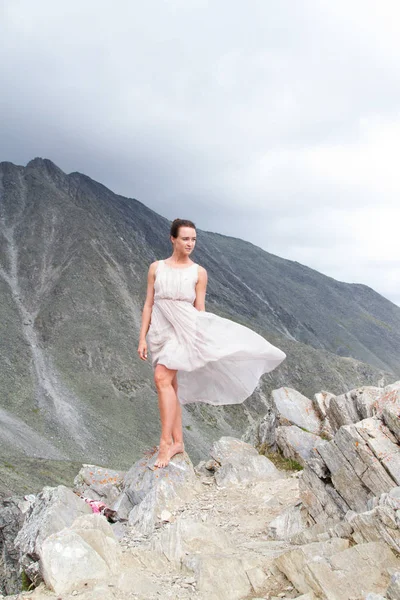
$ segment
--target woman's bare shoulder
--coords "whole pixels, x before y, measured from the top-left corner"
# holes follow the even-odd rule
[[[207,272],[205,268],[200,265],[198,265],[198,273],[199,279],[207,279]]]

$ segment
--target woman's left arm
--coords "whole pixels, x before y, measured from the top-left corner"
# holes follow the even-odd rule
[[[203,267],[199,266],[198,280],[195,289],[196,293],[196,297],[194,302],[194,306],[197,310],[201,311],[205,311],[205,301],[207,282],[207,271]]]

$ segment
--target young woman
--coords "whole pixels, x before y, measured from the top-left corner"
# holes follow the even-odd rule
[[[189,258],[196,244],[196,228],[192,221],[177,219],[172,223],[170,234],[173,250],[169,259],[156,261],[149,266],[147,292],[143,311],[138,353],[142,361],[147,359],[148,346],[151,353],[159,404],[161,423],[161,436],[156,467],[165,467],[174,455],[184,451],[181,404],[199,401],[215,405],[241,403],[252,394],[262,374],[273,370],[287,357],[284,353],[252,330],[229,320],[205,311],[205,300],[207,281],[207,271]]]

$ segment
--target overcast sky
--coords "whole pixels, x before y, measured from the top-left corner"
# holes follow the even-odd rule
[[[1,112],[0,159],[24,165],[37,155],[50,159],[66,172],[81,171],[120,194],[136,198],[168,218],[191,218],[200,228],[240,237],[282,257],[298,261],[342,281],[365,283],[400,306],[400,3],[396,0],[112,0],[0,0],[0,108]]]

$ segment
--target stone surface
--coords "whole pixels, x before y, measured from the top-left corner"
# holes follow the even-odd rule
[[[269,524],[266,531],[267,535],[270,539],[281,540],[286,540],[303,530],[306,526],[306,520],[304,515],[304,511],[301,501],[296,504],[287,508],[273,520]]]
[[[295,425],[291,426],[281,427],[276,428],[276,442],[278,447],[286,458],[292,458],[304,466],[313,459],[318,460],[314,451],[317,445],[323,440],[317,435],[304,431]]]
[[[215,473],[215,480],[219,486],[235,485],[240,483],[260,481],[261,480],[272,480],[281,477],[281,475],[273,463],[267,458],[259,454],[256,449],[249,444],[235,438],[227,437],[223,437],[214,443],[210,452],[211,456],[220,466]]]
[[[350,391],[344,394],[331,398],[328,406],[326,412],[330,425],[335,432],[342,426],[352,424],[375,415],[377,411],[376,406],[377,401],[381,398],[384,390],[381,388],[369,386],[364,386]]]
[[[288,540],[292,544],[301,545],[313,542],[327,541],[327,540],[335,537],[338,538],[350,538],[353,532],[353,527],[349,522],[337,519],[328,518],[323,522],[317,523],[309,527],[305,528],[289,537]]]
[[[16,497],[12,497],[4,500],[0,503],[0,593],[7,595],[16,593],[21,589],[20,580],[18,560],[19,560],[19,551],[15,548],[14,543],[16,537],[23,524],[24,515],[21,509],[22,498]]]
[[[17,536],[15,543],[20,555],[20,565],[32,582],[36,584],[41,581],[38,562],[44,540],[51,535],[60,531],[66,527],[70,527],[77,517],[92,512],[88,505],[68,488],[64,486],[59,486],[55,488],[45,487],[42,492],[37,495],[35,502],[29,510],[22,527]]]
[[[195,573],[197,584],[197,590],[206,596],[210,600],[240,600],[252,591],[251,584],[240,559],[234,556],[229,556],[222,554],[199,555],[193,554],[184,559],[184,565]]]
[[[127,472],[122,485],[122,492],[112,506],[122,518],[129,517],[129,524],[142,533],[148,534],[152,532],[156,524],[162,521],[161,515],[163,510],[172,511],[184,503],[192,500],[201,488],[192,464],[186,453],[176,454],[166,468],[152,470],[148,468],[153,466],[156,459],[156,451],[146,455],[134,464],[132,468]]]
[[[400,598],[400,571],[398,571],[393,574],[386,592],[386,595],[389,600],[399,600]]]
[[[157,552],[167,557],[169,561],[179,562],[188,554],[202,553],[206,554],[215,553],[232,553],[233,549],[226,533],[215,528],[191,519],[181,519],[176,522],[163,529],[159,537],[152,542],[152,549]]]
[[[272,396],[277,412],[278,417],[286,420],[291,423],[312,433],[319,434],[321,429],[321,421],[313,405],[312,401],[307,398],[297,391],[288,387],[283,387],[272,391]]]
[[[77,586],[90,580],[107,578],[119,571],[121,564],[121,550],[110,526],[105,517],[99,514],[90,514],[78,517],[70,528],[66,528],[46,538],[42,545],[40,553],[40,568],[42,577],[46,584],[58,594],[63,594],[72,590]]]
[[[46,538],[42,545],[41,554],[41,572],[46,585],[58,594],[64,594],[73,590],[76,586],[88,581],[105,578],[110,575],[110,569],[105,561],[90,544],[89,544],[77,533],[67,528]]]
[[[276,559],[277,565],[299,591],[304,593],[312,591],[318,596],[331,600],[349,600],[353,597],[357,598],[370,592],[383,593],[389,582],[389,571],[396,568],[400,563],[391,550],[383,542],[374,542],[358,545],[348,548],[348,540],[332,539],[327,542],[317,542],[302,546],[297,550],[292,550]]]
[[[108,468],[92,465],[84,464],[74,480],[74,490],[80,493],[83,497],[103,501],[108,507],[117,499],[121,492],[121,488],[125,473],[118,472]]]

